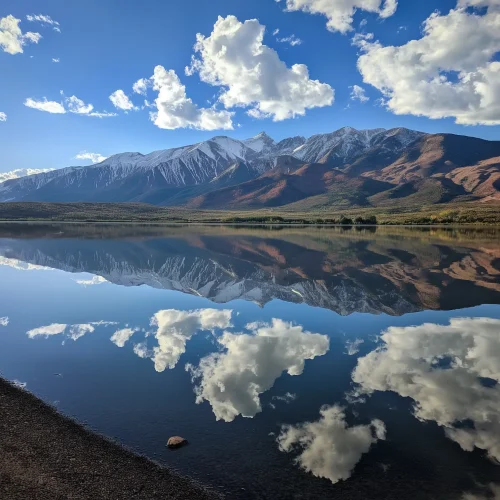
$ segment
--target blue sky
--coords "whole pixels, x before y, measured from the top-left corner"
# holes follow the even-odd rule
[[[275,138],[328,132],[347,125],[357,128],[394,127],[402,126],[429,132],[448,132],[500,140],[500,112],[494,103],[500,101],[500,73],[496,66],[500,49],[500,16],[498,0],[458,0],[425,0],[418,2],[400,1],[394,13],[383,13],[383,0],[331,0],[331,11],[311,14],[318,0],[289,0],[288,11],[286,1],[185,0],[181,2],[93,0],[78,3],[59,0],[3,0],[0,6],[0,18],[11,16],[19,20],[20,31],[40,33],[37,44],[25,38],[21,53],[10,53],[0,44],[0,110],[7,118],[0,122],[1,172],[22,168],[52,168],[91,163],[74,157],[83,150],[105,156],[124,151],[149,151],[192,143],[217,135],[248,138],[263,130]],[[293,64],[305,64],[310,75],[302,81],[308,89],[320,82],[322,96],[306,99],[301,110],[302,92],[287,99],[283,92],[266,108],[270,96],[253,89],[239,89],[238,65],[216,69],[208,55],[193,50],[198,32],[218,44],[214,27],[219,15],[226,20],[229,15],[237,17],[234,26],[256,18],[254,27],[265,26],[263,45],[272,50],[288,70],[277,81],[287,79]],[[154,102],[158,95],[151,79],[146,97],[131,90],[135,81],[150,78],[156,65],[175,72],[191,102],[188,122],[183,118],[173,127],[171,117],[160,114],[157,125],[149,115],[158,111]],[[234,130],[198,130],[205,109],[233,125]],[[327,29],[327,20],[346,4],[357,6],[352,22],[343,27],[334,19],[335,28]],[[50,113],[24,105],[29,97],[39,103],[43,98],[61,104],[66,113]],[[120,88],[137,109],[117,109],[108,97]],[[429,44],[425,44],[422,24],[437,8],[441,15],[430,29]],[[47,15],[59,25],[27,20],[28,15]],[[359,85],[369,100],[351,99],[352,86]],[[188,75],[184,71],[195,54],[202,65]],[[80,113],[69,112],[71,95],[80,98]],[[445,39],[440,30],[452,22],[455,38]],[[117,113],[100,119],[85,111],[91,102],[94,112]],[[474,87],[467,86],[471,79],[460,81],[460,71],[472,76]],[[289,42],[277,40],[293,36],[303,42],[292,46]],[[273,81],[274,66],[269,63],[266,85]],[[412,50],[428,65],[420,69]],[[366,56],[363,72],[356,66],[361,56]],[[213,84],[223,74],[231,83]],[[469,61],[475,50],[487,56]],[[407,44],[411,40],[421,41],[418,50]],[[229,48],[237,54],[244,47],[235,45]],[[436,83],[435,76],[448,80]],[[143,107],[146,98],[152,107]],[[445,105],[435,105],[437,97]],[[428,82],[420,87],[423,78]]]

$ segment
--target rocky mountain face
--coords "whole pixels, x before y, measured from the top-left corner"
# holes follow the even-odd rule
[[[0,201],[69,201],[145,202],[160,205],[179,205],[208,208],[240,208],[289,205],[293,208],[311,209],[319,207],[380,206],[414,203],[439,203],[455,200],[479,200],[490,201],[500,199],[500,142],[446,134],[427,134],[402,128],[391,129],[355,130],[349,126],[331,133],[314,135],[308,138],[297,136],[277,142],[263,132],[242,142],[222,135],[194,145],[152,152],[146,155],[139,153],[123,153],[112,156],[98,164],[84,167],[72,167],[6,181],[0,184]]]

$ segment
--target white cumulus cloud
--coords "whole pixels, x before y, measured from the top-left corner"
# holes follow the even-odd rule
[[[302,326],[290,324],[279,319],[273,319],[271,324],[249,324],[246,329],[253,330],[251,334],[234,333],[226,332],[217,340],[224,352],[211,354],[201,360],[198,367],[187,366],[197,384],[195,390],[197,404],[208,400],[217,420],[232,421],[238,415],[245,417],[253,417],[261,411],[260,394],[270,389],[285,370],[291,376],[299,375],[304,371],[305,360],[324,355],[329,350],[329,341],[327,336],[304,331]]]
[[[7,121],[7,114],[4,112],[0,112],[0,122],[4,122]]]
[[[59,63],[60,62],[60,58],[52,58],[52,62],[57,63]]]
[[[15,179],[31,175],[48,172],[55,170],[51,168],[45,169],[32,169],[29,168],[25,169],[17,169],[7,172],[0,172],[0,183],[4,182],[8,180]]]
[[[344,409],[335,405],[323,407],[320,411],[320,420],[313,422],[308,422],[297,425],[286,425],[282,427],[281,432],[277,440],[280,451],[289,452],[299,448],[301,452],[296,460],[300,467],[316,476],[329,479],[333,483],[348,479],[363,454],[368,452],[371,446],[379,440],[385,438],[385,426],[382,421],[375,419],[368,425],[359,425],[350,427],[346,424]]]
[[[382,18],[386,18],[392,16],[396,11],[398,2],[395,0],[286,0],[286,9],[289,11],[302,11],[314,14],[319,14],[324,15],[327,19],[327,28],[331,31],[337,31],[341,33],[346,33],[352,30],[353,18],[357,10],[360,10],[377,14]]]
[[[149,86],[159,93],[154,102],[158,110],[150,112],[150,118],[157,127],[165,129],[192,128],[202,130],[233,129],[232,118],[234,113],[224,110],[218,110],[212,107],[208,108],[199,108],[186,94],[186,88],[181,82],[174,70],[168,70],[159,65],[155,67],[153,76],[148,79],[142,79],[136,82],[133,87],[134,91],[140,93],[145,93]]]
[[[59,102],[53,101],[48,101],[45,97],[41,100],[36,100],[32,98],[27,98],[24,103],[25,106],[42,111],[55,114],[63,114],[67,112],[63,105]]]
[[[402,327],[390,327],[381,334],[383,345],[366,356],[358,359],[358,363],[353,373],[353,380],[358,384],[357,395],[370,394],[376,391],[391,391],[415,401],[414,411],[417,418],[424,421],[434,421],[444,429],[447,436],[458,443],[465,450],[472,451],[475,447],[486,450],[492,458],[500,461],[500,320],[488,318],[452,318],[448,325],[426,323],[418,326]],[[456,425],[465,421],[473,422],[473,427]],[[485,385],[487,379],[494,383]]]
[[[82,151],[73,158],[81,160],[89,160],[94,164],[99,163],[107,159],[107,157],[98,153],[95,153],[86,151]],[[105,279],[99,276],[95,276],[93,279],[103,280],[98,282],[101,282],[106,281]]]
[[[152,86],[150,79],[145,78],[141,78],[133,84],[133,90],[134,92],[139,94],[146,95],[147,91],[148,88]]]
[[[0,48],[5,52],[14,55],[14,54],[23,53],[23,46],[30,42],[33,43],[37,43],[41,38],[41,34],[34,32],[29,32],[23,33],[19,26],[20,20],[11,15],[9,15],[0,19]]]
[[[127,111],[128,110],[138,109],[134,105],[130,99],[122,89],[118,89],[109,96],[109,98],[113,105],[118,109]]]
[[[9,323],[9,317],[5,316],[4,317],[0,317],[0,326],[7,326]]]
[[[52,101],[48,101],[45,96],[42,100],[38,100],[31,98],[27,98],[24,103],[25,106],[42,111],[55,114],[64,114],[68,112],[81,115],[101,118],[106,117],[117,116],[117,113],[107,112],[100,112],[94,111],[94,105],[86,103],[75,95],[66,97],[61,90],[62,102]]]
[[[94,108],[92,104],[88,104],[74,95],[65,98],[66,108],[67,106],[68,111],[72,113],[88,115],[92,112]]]
[[[202,81],[222,88],[219,100],[226,108],[247,107],[249,115],[257,118],[272,117],[275,122],[300,115],[304,115],[307,109],[332,105],[334,98],[334,91],[329,85],[310,78],[307,66],[303,64],[295,64],[289,68],[279,57],[276,51],[262,43],[265,29],[256,19],[248,20],[243,23],[232,15],[225,18],[219,17],[210,36],[197,34],[197,41],[194,48],[198,55],[193,57],[190,67],[186,68],[187,75],[198,72]]]
[[[462,0],[447,14],[434,13],[423,23],[423,36],[400,46],[384,46],[373,39],[373,35],[355,37],[354,42],[364,51],[358,60],[358,67],[365,82],[372,85],[382,92],[388,109],[397,114],[408,114],[436,119],[453,117],[458,124],[471,125],[500,125],[500,62],[495,59],[500,49],[500,5],[498,0]],[[471,10],[466,7],[480,7],[484,10]]]
[[[367,94],[366,93],[365,89],[357,85],[355,85],[349,88],[351,88],[350,100],[357,100],[362,103],[369,101],[369,97],[365,95]]]

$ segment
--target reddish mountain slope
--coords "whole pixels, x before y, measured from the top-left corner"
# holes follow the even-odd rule
[[[291,173],[283,173],[280,168],[272,170],[256,179],[234,186],[213,191],[193,199],[187,205],[192,208],[259,207],[269,207],[286,205],[312,197],[322,196],[331,199],[333,203],[341,201],[346,204],[362,206],[367,204],[367,197],[393,187],[389,184],[368,178],[356,177],[351,177],[337,169],[333,169],[327,165],[315,163],[303,166]]]
[[[372,170],[367,170],[370,160],[369,153],[346,169],[351,175],[360,174],[379,180],[396,184],[402,184],[409,181],[430,177],[436,174],[447,174],[458,167],[472,166],[489,159],[500,156],[500,141],[487,141],[475,138],[448,134],[426,135],[414,143],[398,158],[390,164],[385,166],[376,162],[372,162]]]
[[[500,200],[500,157],[495,157],[480,162],[474,166],[464,167],[455,169],[444,176],[456,184],[464,187],[468,192],[484,201]]]

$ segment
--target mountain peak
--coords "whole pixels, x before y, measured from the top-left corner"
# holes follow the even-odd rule
[[[205,207],[223,207],[237,202],[244,206],[275,206],[299,202],[302,195],[312,198],[301,208],[318,206],[327,203],[324,188],[342,205],[368,203],[365,193],[375,193],[372,189],[385,188],[386,195],[377,193],[373,203],[403,204],[400,193],[421,193],[414,200],[430,200],[429,203],[441,202],[439,196],[459,197],[467,193],[484,197],[484,192],[492,199],[500,199],[496,181],[500,142],[487,141],[459,136],[448,136],[443,146],[443,135],[428,135],[425,144],[419,142],[426,134],[405,128],[357,130],[348,126],[335,131],[306,138],[300,136],[287,138],[276,142],[264,132],[244,141],[222,135],[194,144],[144,154],[131,152],[114,155],[99,164],[81,167],[71,167],[9,180],[0,184],[0,201],[139,201],[156,204],[180,205],[192,199],[194,185],[197,193],[203,193]],[[291,175],[302,165],[321,164],[302,172],[283,184],[271,186],[277,179],[275,175]],[[491,164],[479,191],[466,179],[483,177],[483,160]],[[231,185],[240,185],[241,189],[266,188],[267,198],[259,191],[227,191]],[[349,192],[357,192],[359,196],[346,198],[338,182],[343,182]],[[470,168],[467,172],[453,170],[464,167]],[[393,191],[400,186],[407,185],[402,191]],[[214,189],[225,191],[215,195]],[[460,146],[465,140],[470,146]],[[273,170],[270,176],[262,175]],[[379,183],[367,185],[374,180]]]
[[[265,131],[261,131],[261,132],[254,136],[253,139],[262,138],[272,139]]]
[[[339,132],[343,132],[347,133],[354,132],[358,132],[358,130],[350,126],[344,126],[337,131]]]
[[[270,136],[266,134],[267,133],[263,131],[251,138],[242,141],[246,146],[250,148],[259,153],[263,152],[263,151],[267,150],[275,144],[275,141]]]

